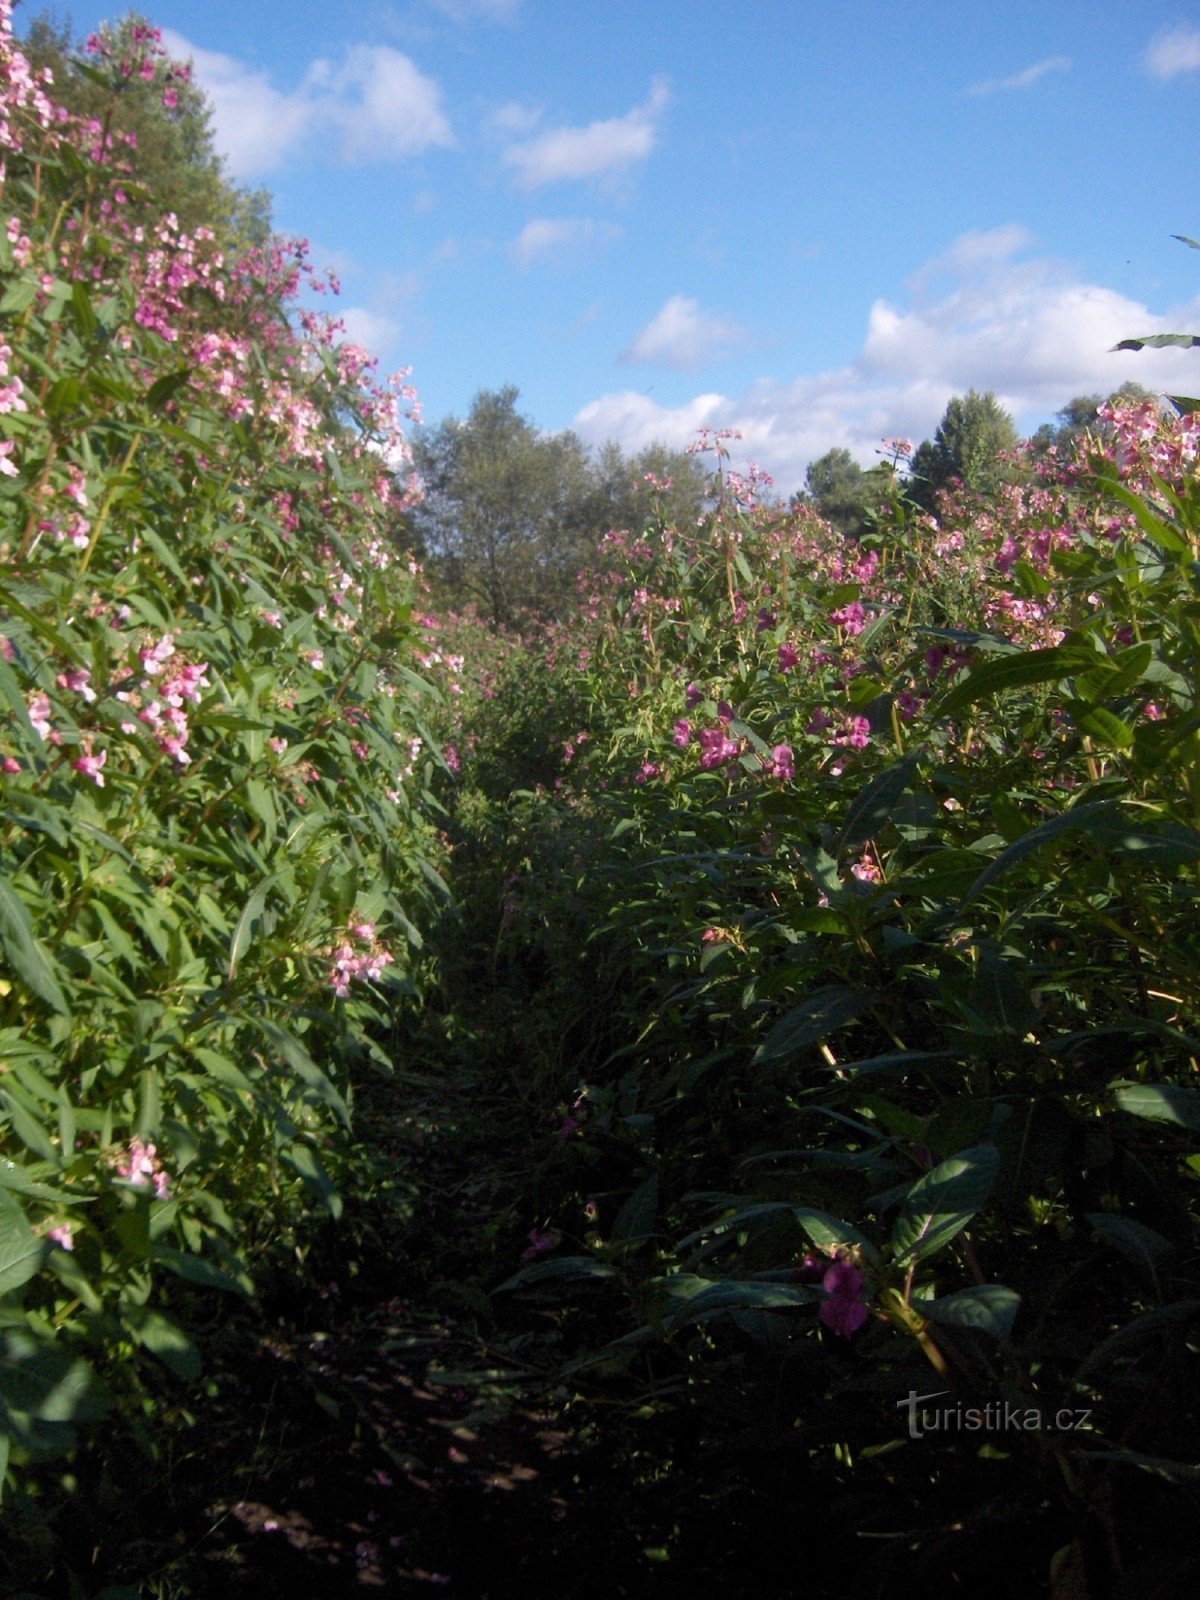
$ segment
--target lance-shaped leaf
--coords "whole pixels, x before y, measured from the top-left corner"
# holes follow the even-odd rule
[[[841,984],[819,990],[786,1014],[767,1036],[756,1055],[757,1061],[772,1061],[782,1059],[818,1042],[831,1032],[855,1020],[869,1009],[873,999],[870,994]]]
[[[891,1242],[895,1264],[905,1265],[928,1257],[946,1244],[966,1226],[987,1200],[999,1170],[999,1152],[994,1146],[978,1146],[951,1157],[920,1178],[911,1188],[894,1225]]]
[[[1200,1133],[1200,1090],[1163,1084],[1117,1083],[1110,1086],[1116,1104],[1129,1114],[1148,1120],[1169,1122]]]
[[[13,970],[25,985],[61,1015],[70,1015],[67,1001],[50,962],[34,936],[33,925],[28,910],[7,882],[0,880],[0,942]]]
[[[6,1193],[0,1193],[0,1294],[6,1293],[24,1283],[37,1272],[50,1247],[33,1232],[20,1205]]]
[[[912,1299],[913,1308],[935,1324],[980,1330],[1002,1340],[1009,1335],[1020,1304],[1020,1296],[1008,1287],[996,1284],[986,1284],[971,1287],[933,1300]]]

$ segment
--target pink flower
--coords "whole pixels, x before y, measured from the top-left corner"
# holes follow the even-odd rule
[[[704,695],[696,683],[691,682],[686,686],[685,695],[685,702],[688,709],[692,709],[704,699]]]
[[[72,761],[73,769],[85,776],[91,778],[97,787],[105,787],[105,781],[102,770],[107,760],[107,750],[102,751],[98,756],[89,751]]]
[[[847,634],[851,636],[861,633],[864,626],[864,612],[860,603],[856,601],[830,614],[830,622],[837,626],[844,628]]]
[[[661,775],[661,769],[653,763],[644,761],[635,777],[637,783],[642,784]]]
[[[837,1335],[848,1338],[864,1324],[868,1316],[868,1309],[861,1296],[865,1283],[864,1275],[851,1261],[836,1258],[826,1270],[822,1279],[822,1287],[827,1295],[819,1310],[819,1319]]]
[[[553,1242],[549,1235],[534,1227],[529,1232],[528,1236],[530,1243],[521,1254],[521,1260],[526,1261],[533,1260],[554,1248]]]
[[[50,737],[52,709],[48,696],[44,692],[36,691],[28,699],[28,715],[34,729],[42,740],[46,740]]]
[[[869,720],[861,716],[848,718],[834,742],[839,745],[845,745],[855,749],[862,749],[868,747],[871,732]]]
[[[686,748],[692,737],[692,731],[690,723],[685,719],[676,719],[673,726],[672,741],[678,748]]]
[[[702,770],[709,771],[724,765],[736,758],[740,753],[740,744],[728,738],[721,727],[700,730],[697,736],[701,749],[700,765]]]
[[[73,1251],[73,1233],[72,1226],[68,1223],[62,1223],[48,1229],[45,1236],[66,1251]]]
[[[90,673],[88,669],[82,668],[58,675],[56,680],[58,687],[82,694],[86,703],[94,703],[97,697],[95,692],[90,685]]]
[[[778,655],[779,667],[782,672],[790,671],[798,665],[800,658],[798,651],[791,644],[783,643],[778,648]]]
[[[792,747],[786,744],[775,745],[772,753],[773,758],[770,770],[773,777],[784,780],[789,781],[795,777],[794,758]]]
[[[116,1162],[116,1175],[136,1187],[153,1186],[156,1198],[163,1200],[169,1196],[169,1176],[163,1169],[157,1155],[155,1145],[134,1137],[129,1145],[127,1154]]]
[[[0,763],[0,770],[7,774],[15,774],[21,772],[22,769],[20,764],[13,756],[5,756]]]
[[[458,773],[460,769],[460,759],[455,744],[446,744],[443,750],[443,755],[446,766],[453,773]]]

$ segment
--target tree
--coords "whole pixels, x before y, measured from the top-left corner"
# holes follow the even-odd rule
[[[1015,475],[1009,456],[1017,449],[1018,437],[1012,417],[1000,405],[992,391],[980,393],[971,388],[965,396],[952,397],[932,441],[923,441],[914,455],[911,468],[913,498],[927,509],[933,509],[937,492],[956,478],[972,493],[987,496]]]
[[[1035,463],[1043,464],[1050,460],[1051,449],[1061,459],[1069,454],[1076,443],[1087,433],[1103,435],[1110,426],[1099,418],[1099,410],[1106,398],[1099,394],[1075,396],[1058,411],[1054,422],[1042,424],[1029,440],[1030,454]],[[1153,396],[1139,384],[1127,381],[1107,397],[1109,403],[1137,404]]]
[[[584,446],[574,433],[542,434],[516,410],[516,387],[477,393],[465,421],[450,418],[416,440],[414,462],[425,486],[425,498],[414,514],[415,531],[424,542],[438,574],[452,589],[483,604],[495,625],[509,622],[520,608],[557,609],[573,576],[571,555],[588,487],[589,464]]]
[[[593,542],[610,529],[639,531],[653,515],[660,516],[665,524],[679,528],[694,526],[702,514],[709,486],[708,475],[695,454],[653,443],[632,457],[626,457],[615,441],[609,441],[598,451],[593,464],[594,487],[586,509],[585,520],[588,534]]]
[[[835,447],[810,464],[806,471],[806,482],[809,499],[823,518],[848,536],[858,536],[866,526],[868,509],[875,499],[874,486],[870,475],[863,470],[844,447]]]
[[[579,571],[597,564],[603,535],[612,528],[639,530],[656,510],[680,527],[699,518],[707,487],[706,475],[693,456],[654,444],[629,460],[615,443],[605,445],[594,459],[574,432],[543,433],[517,411],[518,390],[509,386],[476,394],[466,420],[449,419],[415,439],[414,462],[426,488],[423,502],[411,514],[413,537],[453,603],[468,599],[482,605],[496,626],[508,623],[522,609],[560,617],[571,607]]]
[[[34,68],[52,70],[54,99],[77,115],[106,124],[113,133],[133,136],[134,142],[124,154],[130,164],[132,184],[145,190],[155,213],[173,212],[186,232],[210,226],[223,249],[234,256],[265,243],[270,234],[269,196],[263,190],[247,190],[230,181],[214,146],[211,109],[201,89],[192,81],[190,64],[173,61],[159,43],[159,32],[143,17],[131,11],[115,25],[103,24],[91,38],[88,60],[72,41],[70,25],[45,12],[31,21],[22,47]]]

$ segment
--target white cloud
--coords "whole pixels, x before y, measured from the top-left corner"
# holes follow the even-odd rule
[[[338,309],[336,314],[344,326],[344,340],[360,346],[373,355],[378,356],[393,346],[400,332],[400,324],[395,318],[362,306],[352,306]]]
[[[337,67],[320,60],[310,68],[307,81],[317,92],[312,102],[314,121],[339,128],[343,158],[349,161],[396,158],[418,154],[429,147],[454,145],[453,135],[441,106],[441,92],[437,83],[420,72],[410,58],[388,46],[352,46]]]
[[[499,107],[488,120],[488,126],[497,133],[522,138],[528,136],[541,120],[542,113],[539,108],[527,106],[520,102],[513,101]]]
[[[625,364],[656,364],[679,370],[696,370],[743,340],[745,332],[738,325],[702,311],[696,300],[677,295],[670,298],[618,358]]]
[[[1069,57],[1056,56],[1041,60],[1008,77],[985,80],[968,86],[961,92],[968,96],[987,96],[998,93],[1028,88],[1049,73],[1070,70],[1072,64]]]
[[[1128,379],[1169,392],[1194,391],[1194,359],[1189,351],[1112,352],[1119,338],[1194,327],[1200,316],[1200,299],[1159,316],[1115,291],[1080,280],[1053,260],[1016,260],[1025,235],[1014,228],[1008,254],[998,248],[1001,234],[966,236],[915,275],[910,305],[879,299],[869,308],[862,346],[851,364],[782,381],[765,377],[740,396],[704,393],[671,408],[632,391],[603,395],[581,409],[573,425],[589,443],[615,438],[631,451],[658,439],[682,447],[700,425],[740,428],[745,436],[738,454],[761,463],[785,494],[803,485],[805,466],[833,446],[847,447],[863,465],[872,462],[882,437],[930,437],[951,397],[972,388],[993,390],[1022,426],[1031,427],[1080,393],[1110,392]],[[937,294],[927,292],[934,266],[942,276]],[[996,248],[981,251],[979,239],[991,238]]]
[[[1151,75],[1163,79],[1168,79],[1185,72],[1200,70],[1200,28],[1181,26],[1172,30],[1161,32],[1152,40],[1145,53],[1144,66]]]
[[[213,107],[216,143],[236,178],[260,174],[276,169],[304,138],[313,110],[303,90],[287,96],[274,88],[265,74],[256,72],[232,57],[198,48],[181,36],[165,29],[162,39],[172,57],[193,63],[195,76]]]
[[[509,247],[510,259],[524,271],[538,261],[576,253],[587,247],[598,249],[618,238],[622,231],[618,225],[588,218],[554,219],[534,218],[527,223]]]
[[[621,117],[595,121],[583,127],[560,127],[511,145],[504,153],[505,163],[515,168],[524,187],[531,189],[556,181],[590,179],[623,170],[649,156],[657,137],[657,121],[671,98],[664,80],[656,78],[647,101]]]
[[[213,106],[216,144],[235,177],[259,176],[276,169],[318,141],[332,138],[343,161],[389,160],[411,156],[433,146],[453,146],[454,136],[442,108],[440,86],[423,74],[408,57],[390,47],[357,45],[349,48],[339,62],[315,61],[297,88],[285,93],[275,88],[267,76],[232,57],[200,49],[178,34],[164,32],[164,41],[174,57],[193,60],[196,78]]]

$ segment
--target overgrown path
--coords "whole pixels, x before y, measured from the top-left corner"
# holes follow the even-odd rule
[[[161,1576],[197,1596],[447,1592],[467,1596],[528,1594],[569,1560],[577,1574],[589,1534],[579,1528],[579,1461],[572,1423],[561,1416],[544,1380],[488,1341],[489,1309],[472,1271],[473,1242],[493,1225],[512,1175],[479,1164],[496,1156],[479,1148],[469,1081],[454,1077],[427,1083],[419,1095],[382,1089],[366,1097],[359,1131],[378,1170],[395,1174],[383,1207],[348,1196],[348,1214],[326,1243],[303,1295],[276,1306],[221,1405],[232,1429],[225,1492],[193,1514],[186,1532],[188,1551]],[[198,1482],[212,1476],[212,1459],[203,1448],[192,1463]],[[561,1581],[556,1593],[622,1592],[619,1587],[596,1591]],[[593,1527],[591,1536],[606,1544],[610,1531]]]

